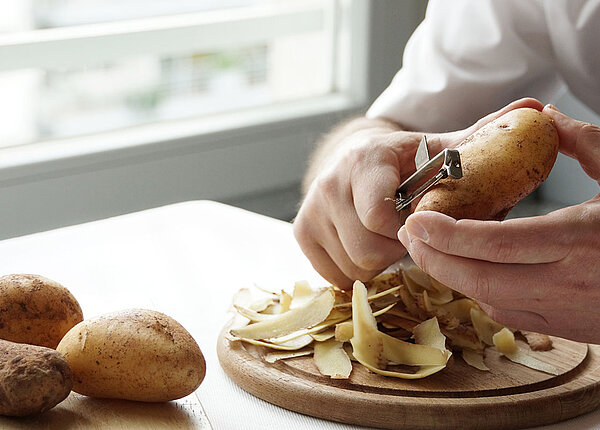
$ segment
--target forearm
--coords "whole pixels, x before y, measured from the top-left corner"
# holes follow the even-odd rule
[[[362,116],[340,123],[318,141],[309,161],[308,167],[302,183],[302,191],[305,196],[311,184],[325,165],[327,161],[335,152],[347,137],[360,131],[371,129],[379,129],[390,132],[402,130],[396,122],[380,118],[374,118],[372,119]]]

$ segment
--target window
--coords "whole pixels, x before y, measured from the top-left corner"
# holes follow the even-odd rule
[[[157,0],[5,0],[0,21],[0,116],[3,120],[0,148],[89,135],[136,126],[200,118],[302,100],[335,93],[341,85],[335,78],[340,66],[335,47],[340,41],[341,2],[334,0],[182,0],[168,2]]]
[[[209,199],[249,207],[261,198],[274,208],[268,214],[288,219],[296,206],[297,191],[312,144],[342,118],[360,112],[387,83],[397,68],[405,41],[422,16],[424,1],[383,2],[368,0],[3,0],[0,23],[0,200],[3,210],[0,239],[102,218],[186,200]],[[274,209],[286,206],[282,213]]]

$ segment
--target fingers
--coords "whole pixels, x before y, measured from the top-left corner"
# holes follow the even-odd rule
[[[598,276],[600,269],[596,269],[598,258],[598,247],[581,239],[594,234],[585,223],[578,226],[585,232],[578,238],[573,238],[573,253],[557,262],[534,264],[498,263],[446,254],[411,236],[406,228],[400,228],[399,237],[418,266],[442,283],[478,301],[491,318],[510,327],[546,333],[581,341],[599,343],[600,339],[596,328],[600,318],[598,310]],[[589,218],[593,209],[588,207],[583,213]]]
[[[327,252],[315,242],[308,242],[304,241],[304,238],[295,233],[302,250],[311,263],[314,269],[325,279],[333,284],[338,286],[344,289],[353,282],[346,276],[344,274],[333,261]]]
[[[335,228],[333,224],[318,239],[336,265],[349,281],[337,286],[344,287],[351,286],[355,280],[367,281],[405,254],[405,250],[399,242],[374,234],[362,227],[356,222],[352,224],[352,231],[339,220]]]
[[[409,157],[409,152],[413,153],[420,138],[415,134],[403,132],[399,132],[373,138],[356,143],[349,154],[346,165],[348,170],[350,195],[348,201],[352,202],[352,207],[345,208],[346,211],[355,212],[362,226],[372,232],[397,241],[397,232],[399,228],[399,218],[395,208],[393,199],[396,189],[400,185],[402,172],[408,168],[410,172],[414,171],[414,155]],[[398,147],[403,147],[404,151],[398,152]]]
[[[543,107],[544,107],[542,103],[536,99],[532,98],[523,98],[512,102],[497,111],[491,113],[477,121],[474,125],[463,130],[459,134],[461,141],[475,132],[490,122],[498,118],[511,110],[522,108],[532,108],[542,112]]]
[[[554,120],[559,136],[560,146],[560,150],[567,155],[578,160],[586,173],[596,181],[600,181],[600,127],[571,118],[558,111],[553,105],[546,105],[542,111]]]
[[[475,130],[471,130],[471,134],[472,133],[486,124],[498,118],[508,112],[516,109],[525,108],[532,108],[537,110],[541,112],[544,106],[539,100],[532,98],[524,98],[517,100],[510,103],[504,107],[494,112],[489,114],[478,121],[470,128]]]
[[[397,246],[400,250],[392,255],[400,255],[392,261],[383,260],[378,254],[366,255],[364,262],[367,264],[372,264],[377,269],[369,270],[364,268],[354,263],[348,254],[337,234],[336,230],[332,227],[328,233],[318,235],[319,239],[315,240],[315,236],[307,234],[298,227],[301,224],[294,224],[294,233],[299,244],[317,272],[331,283],[343,289],[347,289],[351,287],[355,280],[367,281],[375,276],[395,261],[402,257],[406,252],[398,242]],[[381,266],[376,266],[377,263],[381,263]],[[392,242],[389,238],[384,240]],[[372,260],[366,260],[370,257]]]
[[[294,223],[294,233],[299,244],[317,271],[328,280],[342,287],[350,286],[354,280],[368,280],[402,257],[407,252],[397,240],[399,217],[393,201],[387,200],[393,197],[403,175],[402,170],[407,168],[410,150],[398,152],[397,147],[412,148],[418,142],[416,133],[397,133],[378,130],[362,130],[344,139],[313,181]]]
[[[293,225],[293,229],[295,237],[302,250],[318,273],[331,283],[342,288],[347,288],[357,279],[362,279],[367,276],[366,271],[362,271],[354,265],[344,250],[336,231],[333,225],[324,220],[320,224],[311,212],[312,205],[305,205],[301,209]]]
[[[560,309],[555,309],[554,312],[547,312],[541,313],[522,310],[517,311],[497,308],[484,304],[480,304],[483,310],[494,320],[508,327],[515,329],[531,331],[565,338],[580,342],[589,343],[599,343],[599,338],[597,332],[598,315],[585,311],[574,309],[567,312]]]
[[[321,182],[319,187],[315,187],[307,197],[294,222],[294,233],[297,241],[315,269],[326,279],[342,288],[349,288],[356,279],[367,281],[407,253],[402,245],[396,240],[369,231],[360,221],[353,205],[350,191],[345,187],[333,184],[326,185]]]
[[[555,332],[556,328],[552,327],[547,319],[540,313],[533,312],[526,310],[513,310],[501,309],[481,303],[480,304],[479,304],[486,314],[495,321],[511,328],[549,334]]]
[[[340,254],[342,251],[347,255],[353,266],[343,266],[342,269],[347,275],[356,279],[364,280],[368,280],[361,271],[368,271],[371,275],[382,270],[401,258],[406,252],[403,246],[397,239],[393,239],[374,233],[363,226],[354,212],[348,212],[339,219],[335,220],[335,224],[341,245]]]
[[[449,216],[436,212],[424,211],[415,213],[408,217],[405,227],[409,235],[420,240],[433,248],[444,253],[462,257],[500,263],[534,264],[554,262],[563,259],[568,255],[573,236],[579,233],[566,222],[567,211],[536,217],[515,219],[501,222],[493,221],[482,221],[465,219],[457,221]]]
[[[394,202],[385,200],[385,192],[393,195],[398,182],[398,175],[393,154],[384,147],[379,146],[371,151],[354,151],[353,156],[362,160],[353,159],[349,163],[350,186],[340,183],[339,176],[325,181],[318,180],[317,185],[323,194],[322,201],[327,203],[326,210],[330,221],[328,227],[321,230],[322,237],[320,242],[347,277],[356,279],[365,280],[387,267],[405,254],[405,250],[397,240],[398,216],[394,206]],[[324,206],[317,210],[325,210]]]
[[[597,332],[596,326],[598,319],[597,315],[577,309],[566,311],[558,305],[552,311],[538,312],[534,312],[526,310],[516,310],[502,309],[480,303],[483,310],[494,320],[506,326],[514,329],[525,330],[557,336],[581,342],[598,343],[599,339]]]
[[[420,240],[411,238],[404,227],[399,231],[399,238],[410,254],[415,263],[427,273],[447,286],[481,302],[497,307],[520,310],[537,309],[544,306],[543,299],[546,295],[545,287],[552,284],[552,271],[547,269],[547,265],[543,264],[535,265],[509,264],[495,263],[446,254],[431,247]]]
[[[354,207],[346,209],[357,214],[361,225],[370,231],[391,239],[396,239],[399,226],[399,219],[393,199],[396,190],[400,183],[399,170],[395,156],[390,155],[390,159],[380,164],[378,168],[371,168],[376,165],[372,163],[356,164],[351,176],[352,202]]]
[[[446,148],[451,148],[455,147],[465,139],[490,122],[512,110],[522,108],[532,108],[542,112],[543,106],[541,102],[533,98],[523,98],[512,102],[500,109],[482,118],[470,127],[458,131],[442,133],[427,134],[428,144],[430,154],[436,154]],[[424,133],[412,133],[416,143],[413,145],[415,150],[418,143]],[[414,150],[411,155],[414,159]],[[406,147],[401,149],[406,152]],[[405,132],[395,132],[398,133],[407,133]],[[409,160],[412,162],[412,158]]]

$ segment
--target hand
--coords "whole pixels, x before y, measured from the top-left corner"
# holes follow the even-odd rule
[[[530,330],[586,342],[600,343],[600,216],[600,195],[584,203],[562,209],[543,216],[503,221],[457,220],[437,212],[420,212],[409,216],[398,237],[408,250],[416,264],[439,281],[460,292],[479,301],[485,311],[495,320],[513,328]],[[596,181],[600,181],[600,128],[568,117],[549,105],[542,111],[554,119],[559,135],[561,152],[578,160],[585,172]]]
[[[342,288],[349,288],[355,279],[368,280],[402,257],[407,252],[398,241],[399,218],[393,201],[396,189],[414,170],[414,155],[423,133],[390,130],[383,128],[374,128],[355,132],[341,141],[334,154],[329,157],[310,187],[294,222],[294,234],[303,251],[320,274],[329,281]],[[455,146],[483,125],[512,109],[523,107],[531,107],[541,110],[543,106],[538,100],[524,99],[513,103],[481,120],[473,126],[461,131],[439,134],[427,134],[431,154],[435,154],[444,148]]]

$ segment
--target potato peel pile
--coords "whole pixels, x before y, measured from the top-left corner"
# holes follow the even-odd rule
[[[352,291],[344,291],[334,286],[313,291],[304,280],[295,284],[292,294],[283,291],[275,293],[256,287],[263,297],[256,299],[248,289],[240,290],[234,298],[233,305],[235,316],[225,337],[233,342],[245,342],[264,347],[263,359],[269,363],[292,358],[312,355],[316,367],[322,375],[335,379],[348,379],[352,373],[354,361],[376,374],[404,379],[419,379],[437,373],[446,367],[453,352],[459,352],[465,363],[480,371],[490,371],[485,362],[485,348],[494,348],[513,362],[554,375],[559,374],[554,367],[530,355],[516,343],[513,331],[494,321],[472,300],[439,283],[416,266],[404,264],[397,272],[385,273],[366,283],[355,281]],[[548,336],[529,332],[519,332],[533,351],[552,349],[552,341]]]

